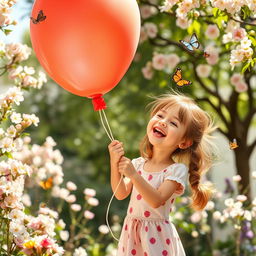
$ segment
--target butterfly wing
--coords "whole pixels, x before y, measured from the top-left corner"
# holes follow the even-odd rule
[[[233,142],[230,142],[230,149],[234,149],[238,147],[238,145],[236,139],[233,139]]]
[[[38,23],[37,19],[36,19],[32,17],[29,18],[32,20],[33,24],[37,24]]]
[[[179,42],[184,46],[182,47],[186,47],[184,48],[191,52],[193,51],[193,48],[191,44],[183,40],[179,40]]]
[[[193,83],[192,82],[188,80],[183,79],[181,80],[176,84],[180,87],[181,87],[185,85],[189,85]]]
[[[206,59],[207,58],[211,55],[205,51],[204,51],[203,55]]]
[[[195,33],[193,33],[190,39],[190,45],[195,48],[198,49],[200,45],[200,44],[197,37]]]
[[[51,188],[53,184],[53,179],[54,178],[50,177],[48,179],[44,181],[40,181],[39,184],[42,188],[46,190]]]
[[[40,22],[46,19],[46,15],[45,17],[44,14],[42,10],[40,10],[37,17],[38,22]]]
[[[172,77],[173,81],[177,84],[182,78],[181,69],[179,68],[178,67]]]

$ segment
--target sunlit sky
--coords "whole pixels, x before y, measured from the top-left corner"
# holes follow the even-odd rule
[[[0,31],[0,39],[7,43],[17,42],[21,42],[22,38],[22,34],[23,34],[25,30],[29,29],[29,19],[30,13],[32,6],[31,6],[24,0],[18,0],[18,2],[12,7],[12,11],[11,16],[14,19],[18,21],[18,24],[15,26],[11,26],[10,29],[14,30],[7,36],[6,37],[2,31]]]

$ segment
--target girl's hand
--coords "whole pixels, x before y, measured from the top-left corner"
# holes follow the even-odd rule
[[[111,162],[117,164],[122,156],[124,155],[123,143],[118,141],[119,140],[113,140],[108,146],[110,157]]]
[[[122,156],[119,162],[118,166],[119,172],[129,178],[131,178],[136,172],[136,171],[130,159],[123,156]]]

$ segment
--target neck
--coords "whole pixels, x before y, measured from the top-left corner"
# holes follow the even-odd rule
[[[172,161],[171,156],[174,151],[174,149],[172,150],[161,149],[156,147],[153,147],[153,154],[151,159],[149,160],[154,164],[168,164],[173,163],[173,159]]]

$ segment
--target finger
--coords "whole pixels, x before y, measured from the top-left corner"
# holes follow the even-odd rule
[[[124,147],[119,143],[113,146],[114,149],[119,149]]]

